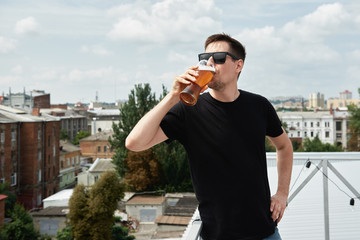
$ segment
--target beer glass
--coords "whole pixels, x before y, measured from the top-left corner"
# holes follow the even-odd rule
[[[185,104],[190,106],[194,106],[196,103],[202,89],[202,88],[210,82],[215,72],[215,70],[214,66],[208,64],[207,60],[202,60],[197,64],[198,66],[198,75],[195,82],[193,82],[184,89],[180,94],[180,100]]]

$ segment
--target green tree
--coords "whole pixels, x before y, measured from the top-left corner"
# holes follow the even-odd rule
[[[116,168],[121,177],[124,177],[127,170],[125,160],[129,151],[125,147],[125,140],[128,135],[132,129],[140,119],[158,103],[155,97],[155,93],[151,93],[151,88],[149,84],[139,84],[135,85],[135,89],[131,90],[130,94],[128,95],[129,99],[123,103],[119,110],[120,110],[120,120],[118,124],[113,123],[113,130],[114,132],[113,139],[109,139],[112,149],[115,149],[115,153],[113,157],[113,161],[116,166]]]
[[[99,240],[106,240],[111,239],[111,228],[114,223],[114,219],[113,214],[117,207],[118,202],[124,195],[124,184],[120,182],[120,176],[114,171],[106,171],[100,178],[91,188],[88,192],[83,185],[79,185],[75,188],[69,203],[69,207],[70,211],[68,216],[74,237],[78,240],[86,239]]]
[[[68,216],[74,237],[79,240],[91,239],[90,233],[91,227],[90,218],[91,216],[89,212],[89,196],[84,185],[80,184],[74,188],[73,193],[69,201],[69,211]]]
[[[308,138],[307,137],[303,143],[303,148],[305,152],[341,152],[344,150],[340,147],[342,146],[332,145],[328,143],[322,143],[318,136],[317,136],[312,140],[311,140]]]
[[[61,140],[65,140],[69,139],[68,131],[64,129],[63,128],[60,132],[60,138]]]
[[[135,236],[131,235],[129,237],[129,229],[125,227],[121,226],[113,225],[111,229],[112,240],[131,240],[135,239]]]
[[[351,151],[360,151],[360,140],[359,142],[360,134],[360,108],[354,104],[352,104],[348,106],[348,108],[350,115],[349,120],[350,118],[349,126],[351,135],[347,145],[348,145],[348,150]],[[360,94],[360,87],[359,89],[359,96]]]
[[[23,206],[17,203],[16,203],[12,212],[11,215],[12,222],[4,225],[1,230],[3,237],[5,236],[6,239],[27,240],[37,240],[40,235],[35,229],[33,224],[33,220],[29,213],[25,210]]]
[[[10,184],[7,182],[3,182],[5,183],[0,184],[0,194],[8,196],[5,200],[5,215],[6,217],[10,217],[10,215],[14,208],[15,204],[17,200],[17,199],[16,195],[12,192],[11,192],[10,188]]]
[[[90,232],[93,240],[104,240],[111,239],[111,228],[114,223],[114,212],[117,208],[118,201],[120,201],[124,196],[125,187],[123,183],[121,183],[120,178],[117,172],[113,171],[106,171],[101,177],[93,186],[89,194],[90,199],[89,204],[89,211],[91,215],[91,220],[92,226]]]
[[[78,145],[79,144],[79,140],[86,137],[91,135],[90,132],[86,131],[84,131],[80,130],[75,137],[73,143],[74,145]]]
[[[70,226],[66,226],[66,227],[62,229],[63,230],[57,232],[57,234],[56,239],[59,240],[73,240],[74,238],[72,232],[72,227]]]
[[[125,177],[128,168],[126,161],[129,152],[125,147],[125,140],[132,129],[140,119],[142,117],[149,111],[168,93],[165,87],[163,87],[163,91],[158,100],[156,100],[155,95],[151,91],[149,84],[140,85],[135,85],[135,89],[129,94],[129,99],[120,107],[120,122],[117,124],[113,124],[114,138],[109,140],[115,153],[113,160],[119,173],[122,177]],[[190,177],[188,159],[185,151],[182,145],[178,141],[174,141],[169,144],[163,143],[152,148],[157,158],[161,165],[162,172],[161,177],[163,178],[159,182],[158,188],[166,187],[168,190],[175,191],[193,191]],[[154,187],[151,183],[149,186]]]

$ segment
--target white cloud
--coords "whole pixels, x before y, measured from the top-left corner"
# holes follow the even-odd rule
[[[23,71],[23,69],[21,65],[18,65],[11,69],[12,72],[16,74],[21,74]]]
[[[351,16],[340,3],[335,3],[333,4],[329,4],[323,5],[317,8],[314,12],[307,15],[297,20],[287,23],[282,29],[282,34],[298,41],[311,42],[317,42],[322,41],[325,37],[336,34],[343,29],[347,29],[349,27],[349,23],[351,23]]]
[[[115,40],[128,40],[137,42],[160,43],[168,43],[175,40],[181,42],[190,42],[194,40],[198,40],[204,34],[220,30],[221,26],[219,19],[222,13],[220,9],[216,7],[213,0],[197,0],[193,1],[175,0],[163,0],[152,5],[144,1],[138,1],[131,5],[120,5],[109,10],[108,14],[113,16],[118,15],[119,19],[113,26],[112,30],[107,34],[109,38]]]
[[[8,39],[1,36],[0,37],[0,52],[5,53],[6,53],[15,49],[16,45],[16,43],[17,41],[13,39]]]
[[[18,21],[15,26],[14,32],[17,34],[23,35],[24,34],[29,34],[34,33],[36,32],[38,27],[38,23],[36,21],[33,17],[29,17]]]
[[[85,80],[86,81],[96,79],[100,85],[100,81],[106,81],[108,77],[112,75],[113,71],[112,67],[111,66],[109,67],[83,71],[78,69],[74,69],[67,74],[61,76],[61,80],[68,82],[77,82]]]
[[[103,56],[111,55],[113,54],[104,47],[100,45],[94,45],[90,46],[84,45],[81,48],[81,52],[86,53],[92,53],[96,55]]]

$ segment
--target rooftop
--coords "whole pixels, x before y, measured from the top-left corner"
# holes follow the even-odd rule
[[[129,200],[128,200],[126,204],[129,205],[143,204],[146,205],[161,205],[165,201],[165,197],[163,196],[144,195],[135,195]]]
[[[97,158],[93,164],[91,166],[88,171],[91,172],[103,172],[109,170],[113,170],[115,169],[115,165],[112,163],[112,159],[103,159]]]

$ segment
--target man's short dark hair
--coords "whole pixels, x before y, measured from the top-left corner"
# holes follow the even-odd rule
[[[233,38],[229,35],[224,33],[219,33],[221,34],[216,34],[209,36],[205,42],[205,50],[209,44],[220,41],[224,41],[230,44],[230,52],[244,61],[245,61],[246,53],[245,47],[237,40]]]

